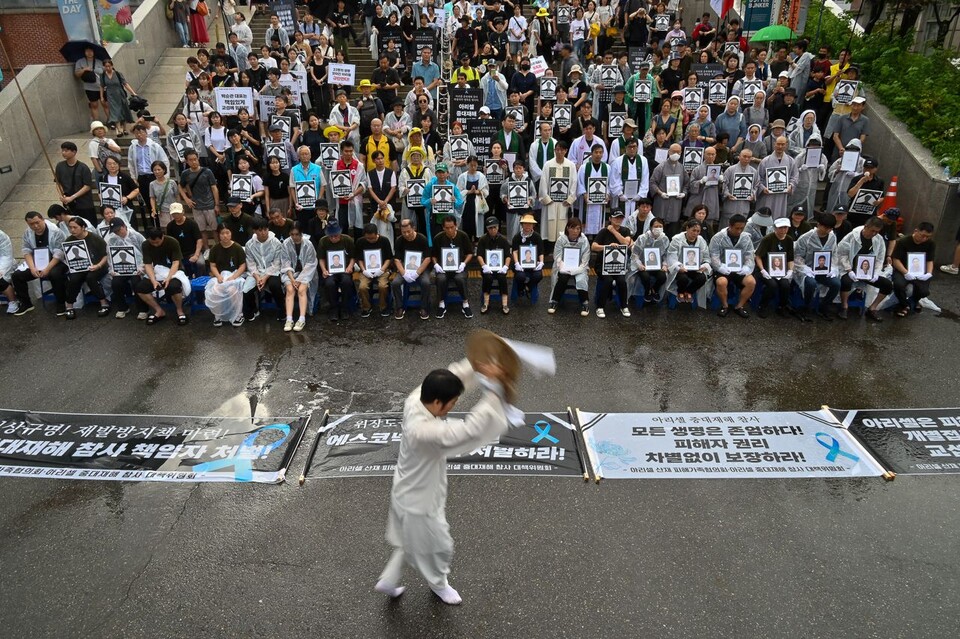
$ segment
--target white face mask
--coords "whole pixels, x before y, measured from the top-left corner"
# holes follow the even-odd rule
[[[651,229],[651,235],[653,238],[657,238],[661,237],[663,233],[663,229],[658,227],[656,227]]]
[[[674,162],[676,162],[680,160],[681,155],[677,153],[673,153],[669,155],[669,159]]]

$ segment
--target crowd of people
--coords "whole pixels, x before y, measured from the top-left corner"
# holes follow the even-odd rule
[[[90,168],[79,160],[76,144],[64,143],[56,173],[63,195],[46,216],[29,212],[19,267],[0,245],[0,286],[15,316],[32,311],[28,282],[48,279],[60,314],[74,319],[73,304],[84,289],[100,301],[99,315],[127,316],[131,298],[139,317],[152,325],[167,315],[160,300],[174,303],[177,323],[188,323],[182,300],[198,282],[218,325],[255,320],[263,300],[272,299],[287,330],[302,331],[322,289],[331,321],[374,312],[374,289],[378,313],[403,319],[413,291],[422,319],[445,317],[449,299],[471,318],[468,272],[479,270],[482,314],[495,306],[510,313],[510,274],[515,298],[537,299],[544,272],[550,273],[549,314],[558,311],[566,295],[576,299],[581,314],[603,317],[611,301],[627,317],[633,297],[655,305],[667,297],[706,308],[715,290],[719,316],[746,316],[755,289],[759,316],[774,310],[800,319],[846,317],[854,289],[866,294],[866,317],[878,322],[885,297],[895,295],[897,316],[921,311],[933,271],[933,227],[923,222],[904,232],[897,208],[875,215],[880,198],[860,195],[884,193],[878,159],[862,154],[869,126],[856,68],[845,50],[834,63],[824,47],[813,57],[802,40],[767,61],[767,49],[749,48],[735,20],[716,28],[705,14],[688,33],[677,10],[638,2],[539,2],[529,24],[520,5],[497,0],[480,5],[396,6],[394,1],[352,4],[341,1],[328,12],[302,13],[291,34],[273,14],[259,50],[241,12],[228,42],[187,57],[184,104],[168,130],[147,114],[138,114],[124,172],[119,148],[99,120],[91,123]],[[381,55],[373,75],[358,82],[360,97],[327,82],[326,65],[343,58],[349,41],[362,39],[397,55]],[[445,85],[433,56],[437,40],[411,45],[404,32],[388,28],[414,11],[437,33],[447,33],[458,62]],[[438,92],[479,87],[483,96],[476,120],[452,121],[444,138],[437,131]],[[216,87],[253,87],[256,106],[226,115],[216,110]],[[372,15],[359,37],[350,17],[370,4]],[[469,129],[492,119],[496,134],[480,140]],[[537,54],[553,59],[553,66],[536,74],[530,69]],[[133,272],[115,270],[117,256],[134,257]],[[299,73],[309,77],[307,93],[291,89]],[[564,22],[568,18],[602,24],[601,31]],[[723,70],[700,77],[696,70],[718,64]],[[596,295],[588,295],[590,272],[596,275]],[[445,25],[460,10],[462,26]]]

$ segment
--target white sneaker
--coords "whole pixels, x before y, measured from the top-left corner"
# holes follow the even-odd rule
[[[629,309],[630,308],[625,307],[621,309],[621,314],[625,317],[631,317],[631,313]]]
[[[296,332],[301,332],[305,327],[305,320],[300,319],[294,324],[293,331]]]
[[[136,318],[139,321],[143,321],[147,319],[148,315],[148,313],[144,312],[139,312]]]
[[[286,320],[283,330],[285,332],[291,332],[293,329],[294,324],[292,320]]]
[[[960,269],[952,265],[944,265],[940,267],[940,271],[953,275],[957,275],[960,273]]]
[[[597,317],[601,318],[605,318],[605,312],[603,308],[598,308],[597,307],[596,312]]]
[[[127,311],[117,311],[115,314],[116,319],[123,319],[127,316]]]
[[[19,301],[9,302],[7,309],[7,314],[13,315],[19,310],[20,306]]]

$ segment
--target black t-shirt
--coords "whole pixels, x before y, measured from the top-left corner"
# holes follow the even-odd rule
[[[789,234],[782,240],[778,239],[774,233],[770,233],[763,238],[756,249],[755,254],[763,263],[763,268],[768,269],[767,259],[768,253],[786,253],[786,263],[794,261],[794,238]]]
[[[459,229],[453,239],[449,238],[446,233],[442,231],[435,236],[433,242],[433,256],[440,264],[442,248],[459,248],[459,262],[463,263],[468,255],[473,254],[473,246],[471,241],[467,235]]]
[[[90,168],[84,163],[78,160],[72,168],[64,161],[57,163],[55,171],[56,179],[66,196],[76,194],[83,186],[89,186],[91,190],[73,201],[73,206],[78,209],[89,209],[94,207],[92,191],[96,189]]]
[[[159,247],[153,246],[148,239],[142,244],[143,264],[157,265],[171,267],[174,261],[178,261],[182,262],[183,256],[180,245],[175,238],[165,235]]]
[[[175,221],[171,221],[166,228],[166,235],[176,240],[180,247],[182,255],[192,255],[196,250],[196,242],[202,238],[202,234],[196,222],[193,220],[185,218],[183,225],[178,225]]]
[[[872,254],[873,243],[872,239],[868,239],[864,238],[861,231],[861,247],[857,254],[859,255]]]
[[[389,241],[386,237],[379,235],[377,239],[372,242],[367,240],[365,237],[361,237],[354,242],[354,258],[359,261],[363,261],[366,268],[371,270],[379,268],[385,270],[384,265],[388,266],[393,257],[392,248]],[[364,251],[369,251],[372,250],[380,250],[380,264],[366,264]]]
[[[533,246],[537,248],[534,256],[535,261],[539,261],[539,257],[543,255],[543,241],[541,236],[537,232],[533,232],[528,238],[522,238],[520,233],[514,236],[511,247],[513,251],[517,252],[522,265],[525,261],[521,247]]]
[[[243,247],[238,243],[234,241],[229,248],[224,248],[219,242],[209,250],[208,263],[215,265],[219,272],[228,271],[234,272],[247,262]]]
[[[934,261],[935,249],[935,242],[931,240],[920,244],[915,242],[912,235],[908,235],[897,240],[892,253],[892,258],[900,261],[903,265],[909,269],[908,258],[908,253],[924,253],[925,257],[923,267],[925,273],[926,271],[926,262]]]
[[[396,237],[394,248],[394,256],[402,262],[402,266],[406,269],[409,262],[407,252],[419,252],[421,255],[421,263],[430,257],[427,238],[422,233],[417,233],[415,239],[408,241],[401,234]]]
[[[262,179],[265,188],[268,192],[269,196],[272,200],[277,199],[284,199],[289,197],[289,173],[281,171],[279,175],[274,175],[269,171],[265,173]]]
[[[231,231],[233,241],[244,246],[253,235],[252,224],[254,220],[252,216],[246,213],[242,213],[238,216],[228,215],[223,219],[223,225]]]
[[[605,225],[594,238],[593,242],[602,246],[614,244],[619,244],[619,241]],[[594,268],[598,273],[601,271],[603,260],[603,252],[599,250],[596,254],[594,261]],[[624,237],[629,236],[629,229],[622,227],[617,231]]]
[[[487,258],[487,250],[503,250],[502,262],[499,264],[493,264],[490,268],[497,269],[502,268],[507,260],[511,258],[511,244],[501,233],[494,237],[490,237],[486,232],[478,240],[476,246],[476,255],[481,258],[489,265]]]
[[[282,242],[289,237],[290,233],[295,223],[291,219],[286,219],[278,226],[273,224],[273,222],[268,223],[268,230],[274,233],[277,239]]]

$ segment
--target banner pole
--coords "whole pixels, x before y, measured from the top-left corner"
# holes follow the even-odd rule
[[[594,477],[595,483],[599,484],[603,476],[602,472],[593,455],[590,447],[586,445],[585,436],[584,437],[584,445],[586,449]],[[576,419],[579,429],[580,427],[581,436],[583,436],[582,421],[580,418],[580,410],[575,408]]]
[[[309,471],[322,435],[323,430],[327,423],[329,418],[329,412],[325,410],[315,439],[310,449],[306,463],[302,472],[299,478],[298,485],[302,487],[305,482],[306,476]],[[303,433],[306,434],[306,428]]]
[[[285,464],[280,470],[280,476],[285,479],[286,471],[290,463],[294,458],[299,447],[303,440],[312,420],[312,414],[307,416],[307,418],[301,430],[297,441],[285,455]]]
[[[585,460],[588,459],[584,450],[585,444],[581,445],[581,438],[582,436],[579,430],[579,421],[572,408],[568,406],[567,411],[569,421],[574,425],[574,438],[577,452],[580,458],[580,463],[583,474],[583,478],[584,482],[589,482],[590,477]]]

